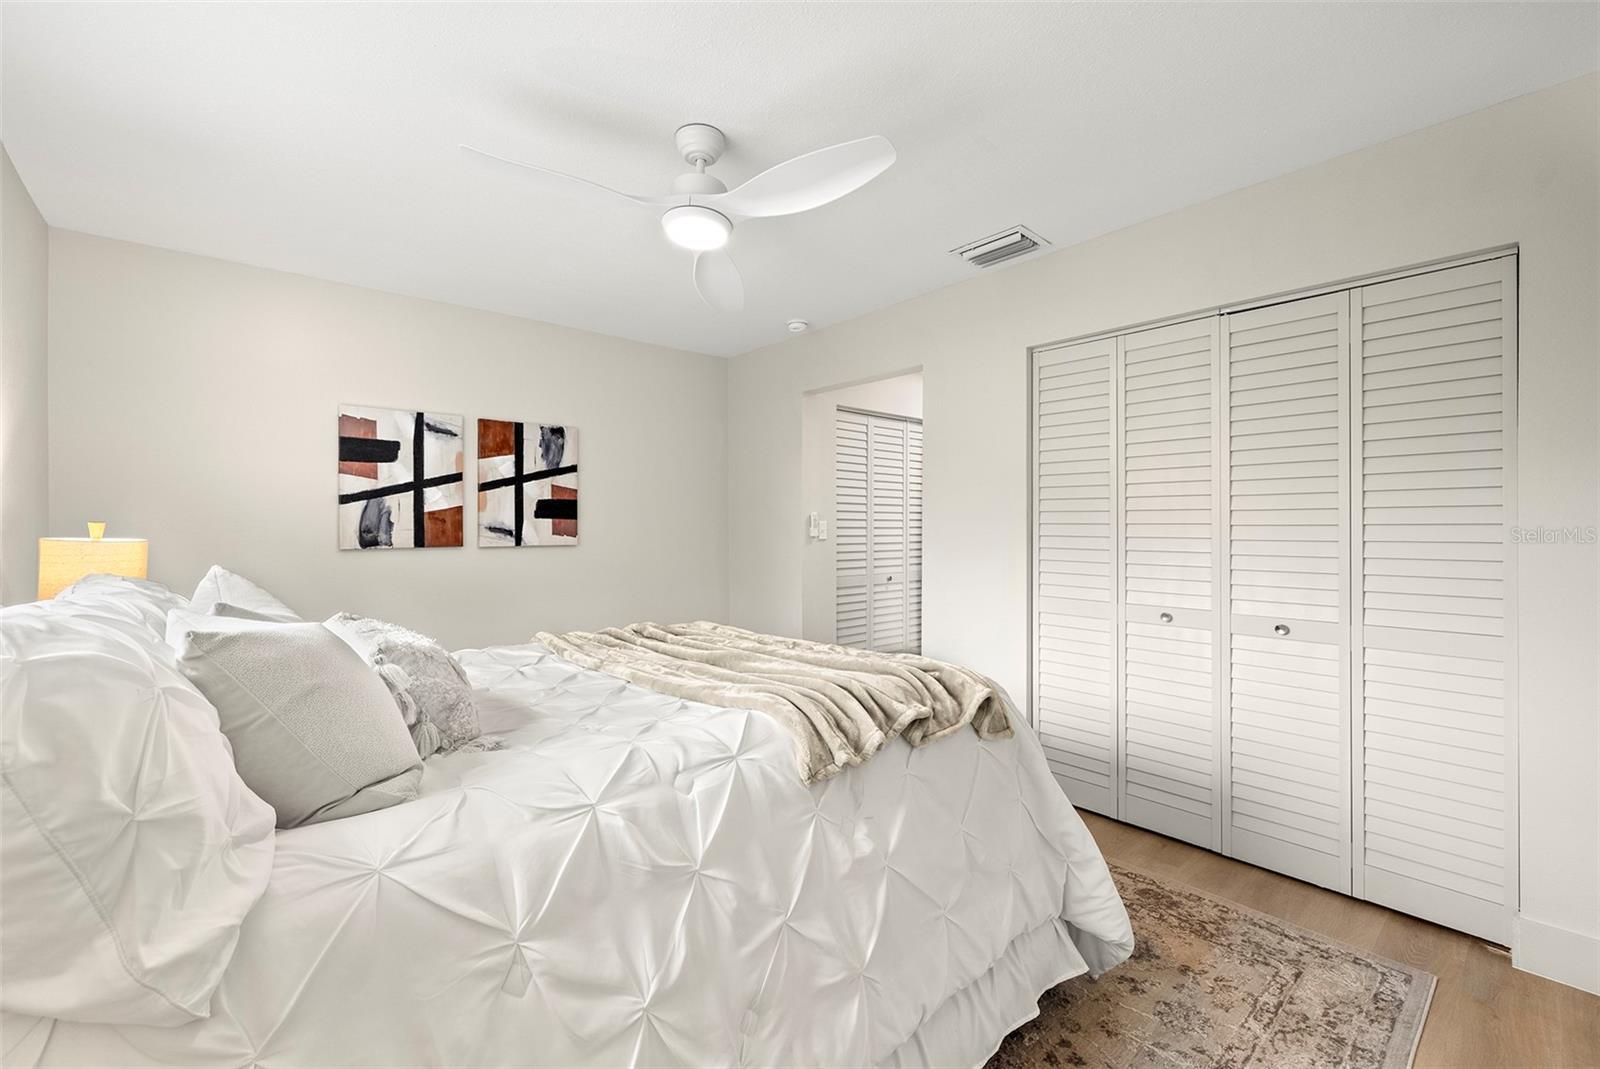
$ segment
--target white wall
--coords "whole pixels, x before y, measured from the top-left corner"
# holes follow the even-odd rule
[[[725,616],[725,361],[589,333],[53,229],[50,253],[50,523],[57,533],[78,533],[85,518],[105,519],[113,534],[149,536],[152,576],[187,593],[210,563],[220,562],[256,580],[310,617],[346,609],[408,624],[454,646],[523,641],[537,630],[600,626],[641,619],[715,618]],[[467,548],[340,552],[336,547],[336,414],[340,402],[572,424],[581,434],[580,539],[578,546],[480,549],[475,544],[475,495],[468,493]]]
[[[4,149],[0,145],[0,605],[33,600],[37,589],[37,539],[46,533],[48,516],[47,353],[48,234],[46,225]]]
[[[922,377],[920,371],[812,393],[805,397],[802,408],[801,516],[815,512],[828,521],[829,539],[809,539],[804,521],[794,524],[794,535],[802,544],[802,638],[832,643],[836,637],[835,510],[835,423],[837,408],[843,406],[920,419],[922,415]]]
[[[1027,354],[1028,346],[1510,243],[1520,243],[1520,521],[1554,527],[1597,524],[1597,354],[1600,350],[1600,77],[1588,76],[1057,252],[734,360],[729,379],[730,579],[732,622],[775,632],[798,633],[802,617],[799,464],[802,394],[819,386],[922,365],[926,387],[924,649],[933,656],[968,662],[1020,695],[1027,694],[1028,468]],[[1574,982],[1600,987],[1600,742],[1597,738],[1597,653],[1600,641],[1596,546],[1572,543],[1520,548],[1521,882],[1518,964]]]

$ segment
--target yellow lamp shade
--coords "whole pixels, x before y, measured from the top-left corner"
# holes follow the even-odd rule
[[[140,538],[47,538],[39,539],[39,566],[38,599],[43,600],[50,598],[85,576],[93,574],[110,574],[142,579],[147,576],[148,556],[148,540]]]

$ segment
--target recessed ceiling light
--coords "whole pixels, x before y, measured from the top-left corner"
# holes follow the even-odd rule
[[[787,328],[790,333],[797,334],[806,332],[809,328],[809,324],[805,319],[790,319],[787,324]]]
[[[669,209],[662,217],[663,228],[669,240],[680,247],[694,251],[711,251],[724,247],[728,242],[732,227],[730,220],[721,213],[707,207],[695,205],[684,205]]]

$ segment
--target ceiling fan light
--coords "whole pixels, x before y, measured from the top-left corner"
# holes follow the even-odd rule
[[[668,239],[675,245],[693,251],[701,252],[722,249],[728,242],[733,225],[726,216],[712,209],[696,205],[686,205],[671,208],[662,215],[662,225]]]

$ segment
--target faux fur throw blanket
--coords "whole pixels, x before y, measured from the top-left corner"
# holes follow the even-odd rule
[[[607,673],[667,695],[719,706],[766,712],[794,737],[802,776],[809,785],[867,760],[890,739],[902,734],[912,746],[920,746],[970,725],[982,739],[1009,738],[1008,699],[994,682],[964,668],[915,655],[889,654],[761,634],[712,622],[675,625],[639,624],[596,632],[540,633],[535,637],[555,654],[583,668]]]

